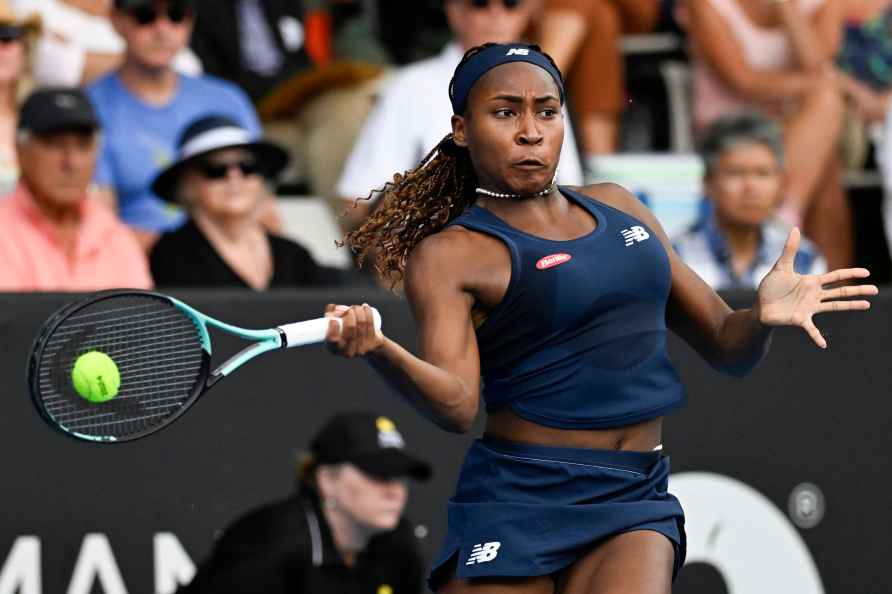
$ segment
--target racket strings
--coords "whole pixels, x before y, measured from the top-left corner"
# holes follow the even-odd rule
[[[45,340],[37,368],[37,382],[44,412],[67,431],[98,439],[117,439],[141,433],[164,422],[190,400],[201,376],[204,357],[200,331],[193,320],[167,300],[149,295],[122,295],[97,301],[79,309],[62,321]],[[117,396],[107,402],[93,403],[80,396],[73,387],[71,374],[75,361],[83,354],[95,350],[107,354],[117,365],[121,380]]]

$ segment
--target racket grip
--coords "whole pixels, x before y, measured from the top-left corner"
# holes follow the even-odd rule
[[[333,317],[324,317],[311,320],[282,325],[278,329],[284,334],[285,340],[283,347],[289,348],[319,343],[324,342],[327,334],[330,321],[333,320],[338,323],[339,327],[342,327],[342,319]],[[380,330],[382,323],[382,319],[377,309],[371,308],[373,316],[374,325],[376,330]]]

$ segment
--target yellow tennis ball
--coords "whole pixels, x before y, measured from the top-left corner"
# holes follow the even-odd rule
[[[99,351],[90,351],[78,357],[72,370],[72,383],[78,394],[87,400],[94,403],[101,403],[113,399],[118,393],[120,386],[120,374],[117,366],[109,356]]]

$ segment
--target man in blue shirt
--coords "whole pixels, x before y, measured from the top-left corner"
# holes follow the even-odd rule
[[[783,146],[779,126],[757,113],[740,113],[721,118],[707,130],[700,150],[705,164],[704,188],[708,202],[701,219],[675,241],[675,248],[681,258],[714,289],[756,288],[781,254],[788,234],[788,229],[773,218],[782,197],[784,178]],[[826,262],[812,243],[803,238],[793,266],[798,274],[819,274],[826,271]]]
[[[172,67],[174,56],[188,44],[194,20],[193,10],[189,0],[115,0],[111,19],[114,27],[126,43],[124,63],[119,70],[98,80],[86,89],[103,124],[104,136],[95,182],[107,197],[116,204],[123,221],[135,229],[144,245],[150,246],[160,233],[180,227],[185,216],[178,208],[169,206],[152,193],[149,187],[157,172],[171,162],[175,154],[178,137],[187,125],[202,116],[216,114],[231,117],[254,136],[260,136],[260,126],[254,109],[245,93],[231,83],[208,76],[194,78],[177,73]]]

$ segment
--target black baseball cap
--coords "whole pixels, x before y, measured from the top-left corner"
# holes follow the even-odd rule
[[[386,479],[404,477],[408,477],[421,481],[429,479],[432,474],[432,468],[428,463],[406,453],[405,444],[393,421],[386,417],[365,412],[348,412],[338,414],[330,418],[311,442],[310,449],[317,464],[327,464],[350,463],[373,477]]]
[[[44,134],[65,130],[84,129],[95,130],[101,126],[90,101],[83,91],[78,88],[69,88],[55,87],[41,89],[34,92],[26,99],[19,112],[18,130],[38,134]]]

